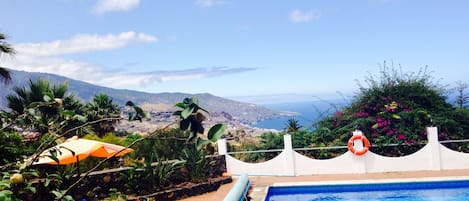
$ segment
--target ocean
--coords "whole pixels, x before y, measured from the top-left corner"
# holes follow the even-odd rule
[[[269,119],[255,123],[252,126],[260,128],[270,129],[283,130],[287,127],[288,120],[292,118],[296,119],[303,129],[311,130],[313,122],[325,117],[329,114],[333,113],[339,109],[340,109],[340,102],[336,100],[332,101],[325,102],[321,101],[299,102],[286,103],[268,104],[261,105],[268,108],[279,111],[286,111],[298,113],[299,114],[294,116],[288,117],[284,117],[272,119]]]

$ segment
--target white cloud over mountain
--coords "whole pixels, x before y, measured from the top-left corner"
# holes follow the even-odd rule
[[[109,71],[103,66],[82,61],[68,60],[55,57],[44,57],[40,59],[36,57],[17,56],[16,61],[8,66],[17,66],[13,69],[35,72],[43,72],[56,74],[75,79],[102,86],[116,88],[145,87],[152,84],[177,81],[201,79],[245,72],[248,71],[257,70],[257,68],[250,68],[240,67],[236,68],[228,67],[218,67],[196,68],[177,70],[166,70],[146,72],[131,72],[121,69]]]
[[[214,77],[222,76],[230,74],[240,73],[248,71],[257,70],[257,68],[249,68],[239,67],[235,68],[229,67],[208,67],[206,68],[195,68],[179,70],[173,70],[159,71],[136,73],[123,72],[119,72],[111,74],[107,74],[105,77],[101,77],[99,84],[103,86],[113,86],[117,88],[125,88],[131,86],[135,86],[144,87],[152,84],[159,83],[175,81],[192,80]]]

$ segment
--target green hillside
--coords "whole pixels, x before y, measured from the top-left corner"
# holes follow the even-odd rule
[[[115,102],[123,106],[126,101],[130,100],[137,104],[142,104],[146,103],[151,104],[163,104],[172,105],[186,97],[197,97],[201,102],[203,107],[212,112],[227,112],[233,117],[241,121],[246,123],[279,116],[279,112],[257,105],[235,101],[205,93],[201,94],[171,93],[150,93],[128,90],[116,89],[99,86],[57,75],[45,73],[40,73],[30,72],[11,70],[13,81],[13,83],[6,85],[2,85],[2,90],[0,90],[0,109],[7,110],[5,96],[8,94],[13,94],[12,89],[15,86],[24,86],[28,83],[29,79],[35,80],[39,78],[47,80],[52,84],[64,83],[68,83],[68,91],[86,102],[90,101],[95,94],[104,93],[112,97],[114,102]]]

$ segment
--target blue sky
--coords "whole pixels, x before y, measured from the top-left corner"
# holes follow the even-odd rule
[[[426,0],[321,0],[268,1],[264,0],[190,0],[170,1],[148,0],[64,0],[32,1],[19,0],[2,2],[0,32],[9,35],[8,41],[18,51],[14,57],[3,56],[0,60],[0,65],[19,70],[54,73],[103,86],[153,92],[210,93],[219,96],[254,101],[253,96],[276,100],[281,93],[283,98],[300,99],[311,99],[315,96],[325,97],[337,96],[337,92],[348,94],[358,89],[356,80],[362,81],[370,73],[376,75],[384,60],[389,65],[400,66],[404,72],[416,72],[426,66],[441,83],[452,85],[457,81],[467,82],[469,73],[469,1],[463,0],[442,1]]]

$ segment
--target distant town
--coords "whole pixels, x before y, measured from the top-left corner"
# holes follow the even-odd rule
[[[259,128],[251,126],[252,122],[248,122],[245,120],[240,120],[227,112],[221,111],[223,112],[216,112],[210,113],[207,117],[207,119],[203,122],[206,127],[210,127],[215,124],[222,123],[226,125],[226,132],[227,138],[233,137],[235,133],[238,135],[258,136],[266,132],[279,132],[274,129],[269,129]],[[124,130],[130,133],[138,133],[144,135],[149,133],[157,129],[162,128],[178,120],[176,116],[172,115],[174,111],[156,111],[152,110],[154,111],[149,111],[150,118],[142,121],[142,122],[135,121],[131,122],[123,121],[118,125],[117,130]],[[124,109],[123,115],[125,118],[128,114]]]

